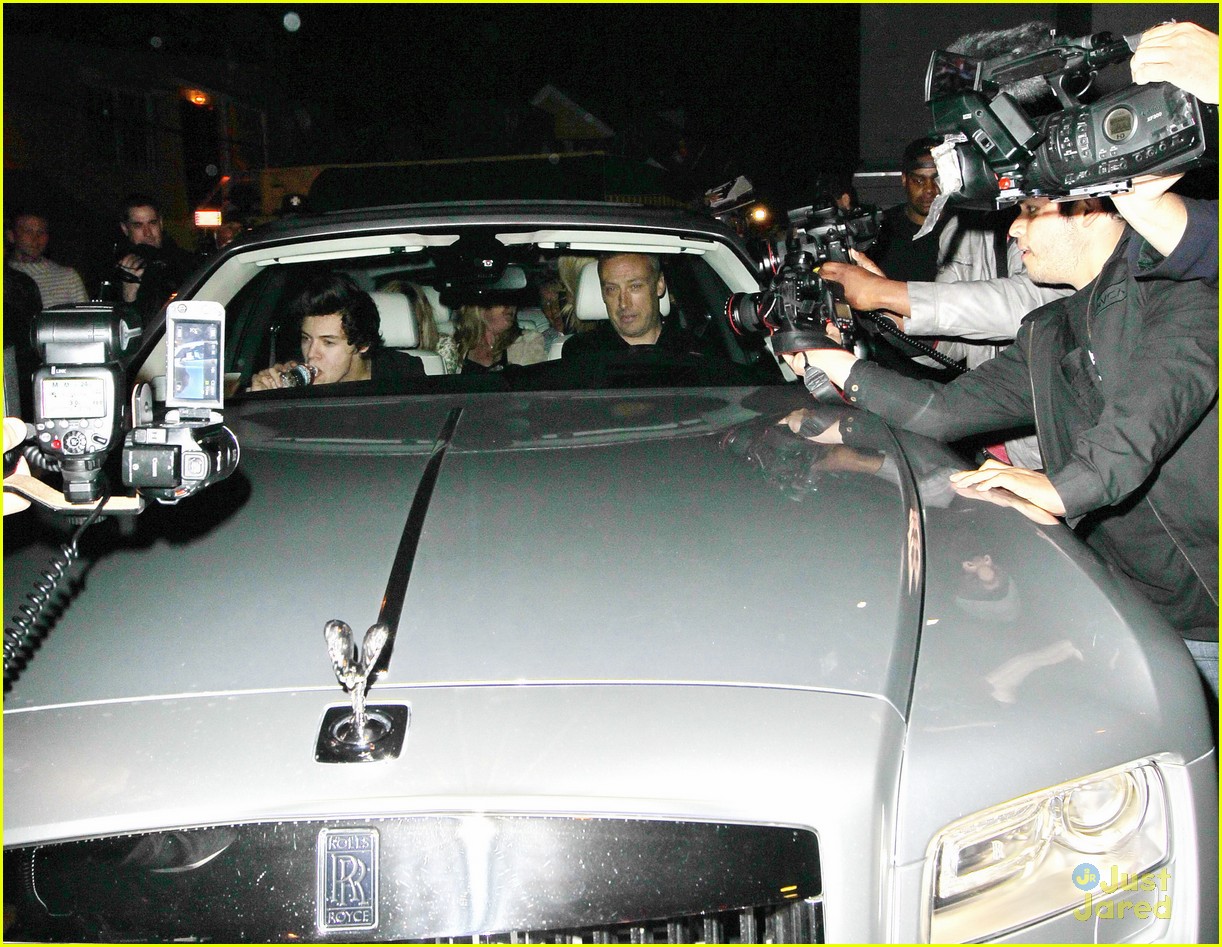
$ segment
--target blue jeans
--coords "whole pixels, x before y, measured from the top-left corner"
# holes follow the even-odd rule
[[[1218,703],[1219,667],[1219,646],[1217,641],[1201,641],[1189,639],[1184,640],[1197,666],[1201,676],[1207,684],[1207,689],[1214,703]]]

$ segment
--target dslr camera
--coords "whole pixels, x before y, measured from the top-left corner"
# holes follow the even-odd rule
[[[843,300],[839,285],[819,278],[817,267],[828,260],[849,263],[848,249],[866,250],[878,235],[880,214],[877,208],[862,208],[847,212],[834,205],[816,209],[813,205],[788,212],[790,227],[787,237],[778,244],[765,243],[760,274],[771,281],[764,292],[732,294],[727,301],[726,316],[733,330],[740,335],[768,333],[775,355],[817,348],[837,347],[825,332],[829,323],[834,323],[839,331],[845,348],[853,349],[856,336],[852,312]]]
[[[1001,208],[1031,195],[1062,199],[1099,196],[1128,190],[1134,176],[1182,171],[1201,162],[1216,138],[1216,107],[1205,105],[1171,83],[1134,84],[1085,105],[1080,98],[1103,67],[1128,61],[1140,40],[1140,33],[1126,38],[1102,32],[1074,39],[1052,38],[1048,48],[982,59],[938,49],[932,54],[925,81],[925,99],[932,113],[934,134],[945,136],[942,144],[932,149],[945,202],[975,208]],[[1063,110],[1040,117],[1031,117],[1010,90],[1042,79],[1056,96]]]
[[[139,318],[129,306],[97,303],[55,307],[43,311],[35,323],[35,339],[43,365],[34,374],[34,422],[36,453],[32,463],[61,473],[63,497],[71,504],[96,503],[107,494],[104,466],[114,450],[122,442],[122,481],[141,496],[171,505],[228,476],[237,466],[239,451],[235,436],[222,424],[224,308],[215,303],[197,301],[172,301],[167,311],[167,410],[156,418],[148,385],[138,385],[129,408],[122,362],[132,341],[141,334]]]

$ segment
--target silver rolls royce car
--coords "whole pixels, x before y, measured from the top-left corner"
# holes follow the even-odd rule
[[[846,407],[819,405],[773,359],[764,335],[737,335],[724,316],[730,296],[762,288],[743,243],[715,220],[684,211],[619,205],[543,203],[415,206],[301,215],[246,234],[198,269],[171,304],[202,299],[224,306],[225,425],[241,447],[235,472],[183,501],[104,520],[80,534],[79,561],[51,584],[39,576],[71,527],[40,510],[9,517],[5,533],[6,614],[39,582],[56,592],[19,651],[4,706],[4,904],[8,940],[323,942],[1216,942],[1217,764],[1205,698],[1186,647],[1134,590],[1060,523],[1037,523],[1014,507],[956,493],[946,476],[971,460]],[[659,309],[684,346],[570,351],[573,337],[538,347],[532,363],[456,373],[421,334],[426,308],[444,338],[468,305],[513,304],[526,336],[540,325],[538,286],[568,272],[574,316],[607,337],[594,257],[617,253],[657,255],[665,282]],[[257,372],[303,356],[290,302],[317,273],[341,273],[372,295],[386,346],[412,369],[361,381],[248,391]],[[126,359],[127,376],[167,398],[162,313]],[[838,444],[813,437],[838,424]]]

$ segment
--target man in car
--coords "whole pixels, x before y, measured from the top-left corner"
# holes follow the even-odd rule
[[[666,293],[666,284],[657,255],[636,253],[613,253],[600,257],[597,264],[603,300],[607,310],[608,321],[599,323],[593,330],[575,335],[566,341],[561,355],[566,359],[597,353],[629,352],[635,346],[651,346],[667,353],[680,354],[700,351],[698,345],[677,325],[663,322],[660,308],[661,300]]]
[[[380,331],[380,317],[373,299],[344,274],[333,273],[314,278],[290,305],[290,317],[299,326],[302,360],[282,362],[255,374],[249,390],[255,391],[296,386],[291,372],[299,366],[306,366],[314,385],[373,380],[425,374],[422,362],[413,356],[384,347]]]
[[[901,377],[834,346],[785,356],[812,390],[826,390],[828,380],[843,389],[846,400],[911,430],[946,441],[1027,424],[1035,424],[1045,469],[1033,470],[993,461],[951,477],[959,490],[1006,490],[1065,520],[1102,556],[1130,577],[1185,639],[1216,696],[1218,607],[1217,464],[1218,321],[1216,291],[1201,281],[1137,280],[1126,253],[1134,234],[1104,200],[1094,198],[1057,204],[1046,198],[1027,198],[1010,230],[1033,281],[1073,285],[1075,293],[1041,307],[1023,319],[1016,342],[987,363],[943,386]]]

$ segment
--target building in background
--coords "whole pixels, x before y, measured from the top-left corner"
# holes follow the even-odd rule
[[[54,258],[79,268],[93,286],[118,232],[114,218],[117,204],[127,192],[147,192],[162,200],[167,231],[184,247],[192,247],[197,236],[190,225],[192,208],[224,174],[268,165],[274,141],[291,148],[299,123],[293,104],[256,71],[232,62],[160,54],[155,50],[103,49],[31,36],[5,44],[4,136],[6,206],[30,202],[47,209],[55,236]]]

